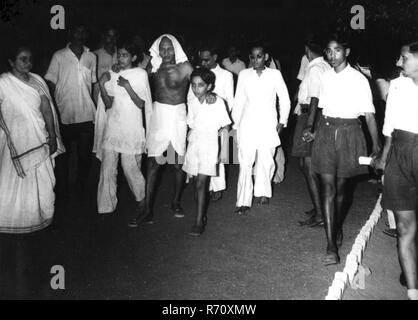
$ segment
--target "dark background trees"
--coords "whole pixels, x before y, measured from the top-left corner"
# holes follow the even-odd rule
[[[66,11],[66,25],[81,22],[87,24],[90,30],[89,46],[93,49],[99,45],[100,32],[106,25],[115,25],[125,37],[135,34],[142,35],[148,47],[159,34],[169,32],[175,34],[188,43],[194,43],[202,39],[212,38],[217,40],[223,49],[232,41],[239,43],[247,57],[247,47],[254,39],[266,41],[275,56],[280,59],[287,77],[293,78],[304,49],[303,45],[306,34],[314,32],[322,34],[338,29],[350,33],[353,45],[353,58],[361,59],[363,64],[378,64],[393,63],[401,43],[418,37],[418,0],[286,0],[229,1],[173,0],[169,1],[143,0],[56,0],[0,0],[0,33],[2,44],[1,54],[5,55],[8,47],[15,43],[28,43],[34,47],[36,55],[36,63],[34,71],[42,74],[53,52],[67,43],[67,30],[51,30],[50,25],[50,7],[55,4],[62,4]],[[360,4],[366,9],[366,30],[351,30],[350,21],[353,16],[350,12],[351,6]]]

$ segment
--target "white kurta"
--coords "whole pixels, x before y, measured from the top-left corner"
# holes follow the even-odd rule
[[[109,95],[114,97],[112,107],[107,112],[107,121],[101,147],[106,150],[110,150],[126,154],[141,154],[145,152],[145,132],[143,118],[143,111],[137,107],[125,89],[117,84],[117,79],[121,76],[128,80],[132,88],[139,97],[141,99],[145,101],[145,109],[151,108],[151,96],[147,73],[142,68],[134,68],[115,73],[111,71],[111,79],[105,85],[106,90]]]
[[[94,53],[90,52],[88,48],[84,46],[84,51],[79,60],[70,48],[68,44],[66,48],[60,50],[54,53],[47,71],[45,78],[55,84],[56,88],[54,94],[57,105],[61,118],[61,124],[67,124],[80,123],[90,121],[94,121],[95,115],[95,106],[91,96],[92,88],[92,83],[96,83],[96,57]]]
[[[259,77],[258,73],[253,69],[244,69],[239,75],[232,115],[234,126],[237,130],[238,145],[244,144],[247,147],[251,146],[256,149],[261,148],[273,148],[280,145],[280,139],[277,131],[278,117],[276,107],[276,95],[279,99],[280,113],[280,123],[286,126],[290,110],[290,101],[287,88],[280,71],[275,69],[265,68]]]
[[[280,145],[280,139],[277,130],[276,96],[279,98],[280,112],[280,122],[286,127],[290,108],[290,101],[286,85],[279,70],[265,68],[259,76],[254,69],[245,69],[239,74],[238,82],[232,114],[234,122],[234,127],[237,131],[240,171],[238,180],[237,197],[237,207],[246,206],[251,207],[253,192],[256,197],[272,197],[271,183],[275,167],[274,158],[275,148]],[[252,178],[254,162],[255,164],[255,183]]]
[[[189,111],[187,117],[187,123],[191,129],[188,139],[188,145],[183,166],[183,170],[189,174],[194,176],[201,174],[212,176],[216,176],[219,150],[218,137],[218,130],[223,127],[231,123],[225,104],[222,99],[218,98],[216,102],[210,105],[205,102],[200,103],[198,99],[189,104]]]

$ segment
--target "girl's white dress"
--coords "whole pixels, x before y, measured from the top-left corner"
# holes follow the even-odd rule
[[[224,100],[218,96],[217,101],[213,104],[207,104],[206,101],[202,103],[196,98],[189,104],[188,108],[187,123],[191,130],[188,137],[188,144],[182,169],[187,173],[193,176],[200,174],[211,176],[216,176],[219,150],[218,135],[219,129],[231,123]]]

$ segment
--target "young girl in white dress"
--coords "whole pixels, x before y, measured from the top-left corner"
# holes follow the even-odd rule
[[[204,231],[206,224],[206,211],[209,187],[209,177],[217,175],[217,169],[219,161],[219,155],[225,152],[219,153],[218,135],[218,131],[231,123],[224,100],[218,96],[215,104],[208,104],[206,101],[207,94],[213,91],[215,83],[215,74],[211,71],[205,68],[198,68],[191,75],[191,87],[195,95],[198,99],[193,100],[188,107],[187,123],[191,130],[188,136],[188,144],[182,169],[190,175],[195,177],[195,181],[197,197],[197,211],[196,222],[193,226],[190,235],[197,236],[201,235]]]

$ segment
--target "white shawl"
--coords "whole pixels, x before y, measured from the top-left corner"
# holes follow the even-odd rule
[[[166,37],[171,40],[172,43],[174,48],[175,54],[175,58],[176,64],[188,61],[188,59],[180,44],[177,39],[173,36],[169,34],[163,34],[156,40],[155,40],[150,49],[151,60],[152,68],[152,73],[155,73],[159,68],[162,62],[162,58],[160,57],[159,50],[159,46],[162,39],[162,38]]]
[[[19,177],[24,178],[27,171],[35,168],[49,157],[49,149],[47,141],[48,135],[40,108],[41,97],[39,93],[32,87],[20,80],[10,73],[5,73],[0,76],[0,127],[5,133],[12,160]],[[38,83],[42,91],[49,99],[53,115],[57,140],[57,151],[51,156],[54,157],[65,151],[64,147],[61,140],[56,112],[52,104],[48,89],[43,79],[39,76],[31,73]]]

